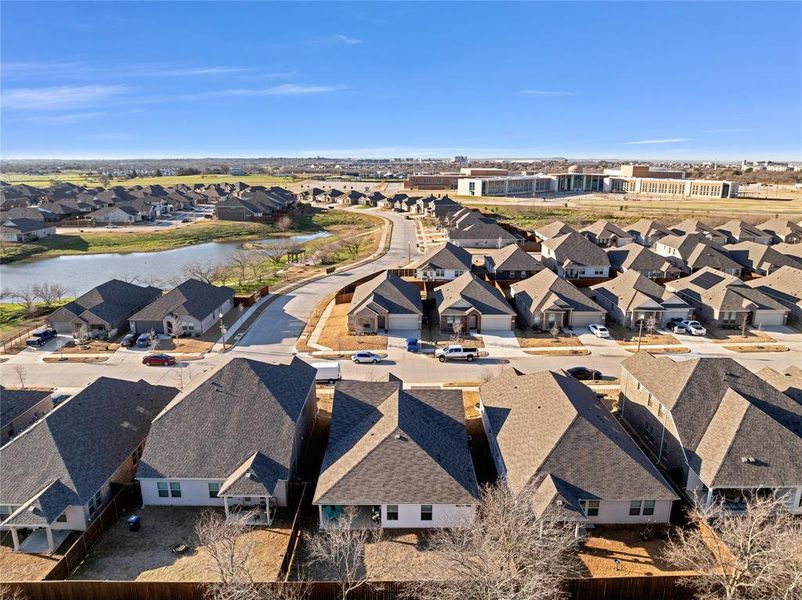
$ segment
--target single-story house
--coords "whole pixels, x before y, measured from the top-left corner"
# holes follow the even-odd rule
[[[561,221],[555,221],[548,224],[537,227],[534,231],[535,236],[542,241],[544,241],[571,233],[576,232],[574,228]]]
[[[448,241],[460,247],[481,248],[502,248],[506,246],[518,244],[522,241],[520,237],[508,231],[495,222],[489,222],[477,217],[466,219],[454,227],[450,227],[446,230]]]
[[[633,238],[636,243],[646,246],[651,246],[661,238],[672,234],[668,227],[658,221],[647,219],[642,219],[630,225],[623,228]]]
[[[633,243],[634,239],[630,234],[617,225],[606,220],[601,219],[581,229],[580,233],[597,245],[603,248],[615,247]]]
[[[176,388],[154,385],[141,381],[137,382],[101,377],[77,394],[63,402],[32,426],[0,448],[0,529],[11,531],[14,549],[18,551],[42,552],[41,547],[53,553],[72,531],[84,531],[120,486],[132,480],[152,420],[178,392]],[[20,530],[34,530],[24,540],[20,539]]]
[[[769,275],[746,282],[747,285],[774,299],[790,310],[792,315],[800,322],[802,322],[802,267],[783,266],[773,272]]]
[[[128,224],[142,221],[141,213],[131,206],[118,206],[114,205],[101,208],[87,215],[96,224]]]
[[[621,416],[663,466],[672,480],[684,489],[703,508],[720,501],[726,509],[738,512],[744,509],[746,500],[752,495],[776,494],[786,499],[788,508],[793,513],[802,514],[802,418],[802,405],[731,358],[698,358],[680,361],[639,352],[622,361],[619,409]]]
[[[612,320],[630,328],[638,327],[641,322],[645,323],[653,317],[657,326],[664,325],[674,318],[690,319],[694,310],[688,303],[662,286],[636,271],[628,271],[611,280],[591,287],[593,299],[606,310]]]
[[[548,331],[556,324],[562,327],[581,327],[596,323],[604,323],[606,311],[570,282],[560,277],[551,270],[545,269],[528,279],[514,284],[509,288],[514,301],[516,311],[522,325],[536,329]]]
[[[530,254],[517,245],[511,245],[504,248],[489,252],[485,255],[484,266],[490,278],[497,281],[513,281],[526,279],[544,269],[543,264]]]
[[[417,285],[404,280],[389,271],[384,271],[372,279],[357,286],[353,294],[348,312],[348,331],[359,334],[374,334],[380,331],[386,332],[390,330],[420,330],[423,312],[420,291]]]
[[[275,515],[275,508],[288,506],[289,483],[298,480],[300,459],[311,434],[317,413],[314,368],[295,356],[291,363],[277,365],[236,357],[213,374],[199,386],[176,399],[152,422],[151,433],[136,476],[140,483],[144,505],[193,506],[223,506],[227,516],[240,510],[253,511],[253,524],[269,525]]]
[[[730,257],[742,266],[745,272],[761,275],[767,275],[784,266],[788,266],[796,268],[802,268],[802,258],[796,258],[777,251],[773,246],[753,241],[744,241],[738,243],[730,244],[722,247]]]
[[[766,245],[772,243],[772,234],[761,230],[754,226],[749,224],[742,220],[731,220],[716,228],[719,232],[726,236],[728,243],[733,244],[741,242],[753,242]]]
[[[128,326],[128,320],[132,315],[160,297],[163,290],[152,286],[141,286],[115,279],[102,284],[54,311],[47,319],[50,324],[59,334],[70,335],[77,339],[110,338]]]
[[[692,273],[707,267],[713,268],[731,275],[740,276],[742,271],[741,265],[728,256],[722,245],[715,244],[701,234],[689,234],[685,235],[674,235],[663,237],[653,245],[654,252],[662,256],[682,260],[685,264],[685,273]]]
[[[435,289],[435,302],[437,310],[439,327],[442,332],[453,331],[454,323],[461,322],[464,332],[473,331],[512,331],[515,321],[515,312],[503,295],[496,287],[478,278],[469,271],[457,278]]]
[[[674,235],[681,236],[697,234],[709,241],[715,244],[723,244],[727,242],[727,235],[701,221],[692,219],[687,219],[671,227],[670,228]]]
[[[332,203],[336,202],[341,203],[342,201],[342,197],[346,194],[338,189],[332,188],[326,195],[327,202]]]
[[[319,524],[322,529],[334,522],[349,507],[358,511],[353,526],[359,528],[405,529],[463,527],[471,525],[480,496],[470,452],[461,391],[455,390],[427,389],[403,389],[400,380],[385,382],[341,381],[335,387],[329,438],[313,500],[319,511]]]
[[[757,228],[773,236],[772,243],[787,242],[785,243],[796,244],[802,242],[802,225],[789,220],[781,219],[771,219],[757,225]]]
[[[46,414],[53,408],[52,399],[52,389],[10,389],[0,385],[0,447],[34,423]]]
[[[591,389],[563,372],[545,371],[524,375],[513,369],[509,369],[480,387],[480,413],[497,472],[513,494],[525,494],[532,499],[536,516],[574,523],[578,537],[583,529],[598,524],[624,524],[669,523],[673,502],[678,498],[662,475]]]
[[[651,279],[672,279],[682,277],[685,266],[680,258],[662,256],[657,254],[647,247],[636,243],[632,243],[619,247],[609,248],[607,252],[612,268],[622,273],[636,271]]]
[[[28,242],[54,236],[56,232],[55,226],[51,223],[39,220],[19,218],[9,219],[0,222],[0,239],[4,242]]]
[[[462,248],[447,242],[444,246],[435,248],[430,251],[411,265],[415,270],[416,277],[423,281],[451,281],[472,269],[472,255]]]
[[[607,253],[580,233],[574,232],[548,239],[542,243],[542,261],[544,265],[555,271],[562,277],[569,279],[594,278],[605,278],[609,277],[610,262]]]
[[[790,310],[776,300],[757,289],[749,286],[736,277],[711,268],[707,267],[691,275],[677,280],[666,281],[665,287],[678,295],[694,307],[694,312],[699,320],[707,321],[724,328],[740,328],[745,318],[747,324],[753,327],[785,325]]]
[[[129,322],[131,331],[138,333],[154,332],[158,334],[166,334],[174,337],[185,336],[201,336],[233,307],[234,289],[224,286],[214,286],[195,279],[189,279],[151,303],[130,317]]]

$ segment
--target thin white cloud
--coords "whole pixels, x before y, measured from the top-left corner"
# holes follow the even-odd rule
[[[248,73],[254,71],[254,69],[247,67],[215,66],[208,66],[204,67],[168,68],[156,68],[140,67],[129,71],[129,73],[134,74],[158,76],[190,77],[195,76],[224,75]]]
[[[127,92],[130,88],[124,85],[78,85],[76,86],[61,86],[42,88],[19,88],[5,89],[0,96],[0,106],[6,109],[11,109],[31,111],[36,110],[62,110],[77,109],[96,105]]]
[[[664,144],[669,144],[680,143],[684,142],[691,141],[691,138],[665,138],[661,139],[652,139],[642,140],[623,142],[624,145],[641,145]]]
[[[96,111],[91,111],[87,112],[67,113],[51,113],[33,116],[27,116],[23,119],[28,122],[43,124],[59,125],[63,125],[81,122],[107,116],[108,112]]]
[[[231,97],[289,96],[322,94],[334,92],[343,89],[341,86],[323,85],[289,84],[283,84],[264,88],[237,88],[216,90],[181,96],[175,99],[188,100],[210,98],[226,96]],[[163,101],[171,100],[171,98],[162,98]]]
[[[350,45],[355,45],[362,44],[363,40],[355,38],[350,37],[343,34],[336,34],[333,39],[338,43]]]
[[[749,129],[739,128],[722,128],[720,129],[714,129],[704,130],[705,133],[712,133],[716,134],[721,133],[732,133],[745,132]]]
[[[525,89],[519,91],[518,94],[528,96],[553,97],[574,96],[577,92],[565,91],[537,90]]]

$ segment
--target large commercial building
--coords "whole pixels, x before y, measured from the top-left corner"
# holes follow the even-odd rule
[[[549,193],[604,192],[605,175],[600,174],[566,173],[561,174],[515,175],[496,177],[464,177],[459,179],[457,187],[458,195],[477,196],[534,196],[540,194]]]
[[[609,177],[606,181],[605,191],[616,193],[627,193],[664,196],[679,196],[695,198],[732,198],[737,197],[738,183],[729,181],[686,179],[671,179],[636,177]]]
[[[457,189],[457,183],[460,179],[461,175],[457,173],[444,173],[442,174],[435,174],[413,175],[408,176],[405,182],[405,188],[411,190],[453,190]]]

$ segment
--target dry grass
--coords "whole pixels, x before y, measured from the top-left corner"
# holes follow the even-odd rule
[[[319,344],[337,351],[366,350],[385,350],[387,346],[387,337],[382,335],[353,335],[348,331],[347,320],[347,313],[351,304],[341,304],[334,306],[325,324],[318,340]]]
[[[0,581],[35,581],[42,580],[55,566],[58,561],[62,558],[63,554],[57,552],[52,555],[17,553],[13,551],[10,532],[2,531],[2,544],[0,544]],[[73,544],[78,534],[68,537],[59,549],[65,551]]]
[[[709,337],[714,340],[726,343],[736,344],[748,342],[772,342],[776,341],[767,334],[759,330],[749,329],[746,330],[746,336],[742,335],[741,329],[723,329],[705,324]]]
[[[722,345],[722,348],[728,350],[735,352],[742,353],[777,352],[784,352],[789,351],[788,347],[778,344],[753,344],[751,345]]]
[[[164,339],[159,338],[155,349],[161,351],[167,351],[189,353],[206,353],[213,347],[214,342],[196,338],[186,338]]]
[[[444,347],[453,344],[458,343],[464,346],[482,349],[485,347],[481,335],[473,334],[470,335],[462,334],[459,342],[455,342],[452,338],[453,334],[446,332],[441,332],[435,325],[428,330],[424,329],[422,333],[426,331],[426,338],[424,341],[431,343],[436,347]]]
[[[476,406],[479,402],[480,398],[478,390],[463,390],[463,401],[465,413],[467,419],[474,419],[480,417],[480,413]]]
[[[659,539],[651,538],[645,541],[640,538],[641,527],[615,527],[597,526],[591,532],[591,536],[579,547],[578,556],[592,577],[610,577],[656,575],[689,575],[693,572],[675,570],[662,559],[665,542]],[[620,560],[620,567],[616,569],[615,559]]]
[[[62,357],[56,356],[50,356],[43,359],[44,363],[100,363],[108,361],[108,357],[88,356],[66,356]]]
[[[515,328],[515,333],[521,348],[535,348],[562,347],[573,346],[582,347],[583,345],[577,336],[571,334],[567,335],[562,334],[554,338],[549,332],[541,332],[530,329]]]
[[[632,329],[624,327],[616,323],[612,323],[606,326],[610,332],[612,337],[619,345],[623,346],[638,345],[638,329]],[[655,332],[651,333],[646,332],[644,327],[644,331],[640,338],[641,345],[681,345],[680,341],[672,335]]]
[[[690,349],[688,347],[681,345],[676,345],[652,347],[653,346],[642,345],[640,349],[647,351],[652,354],[676,354],[689,353]],[[626,345],[625,350],[629,352],[637,352],[638,348],[636,344]]]
[[[586,356],[591,354],[591,351],[583,346],[578,348],[554,349],[534,349],[524,350],[525,353],[530,355],[551,356]]]
[[[142,528],[137,532],[130,532],[124,519],[120,519],[103,537],[73,577],[77,579],[140,580],[145,581],[214,581],[211,558],[202,546],[198,548],[194,532],[195,522],[202,509],[186,507],[151,507],[144,507],[136,513],[142,517]],[[290,529],[290,519],[281,512],[271,528],[256,528],[245,534],[255,542],[249,562],[249,568],[256,581],[274,581],[286,550]],[[189,546],[189,551],[180,555],[174,554],[170,549],[181,542]]]
[[[66,354],[86,354],[113,353],[120,347],[118,343],[97,340],[93,340],[88,342],[78,344],[71,342],[66,345],[58,351]]]

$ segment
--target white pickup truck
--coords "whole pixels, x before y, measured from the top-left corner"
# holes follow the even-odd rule
[[[435,351],[435,357],[437,357],[440,362],[445,362],[448,360],[465,360],[470,362],[479,357],[479,352],[477,348],[467,348],[457,344],[453,344]]]

